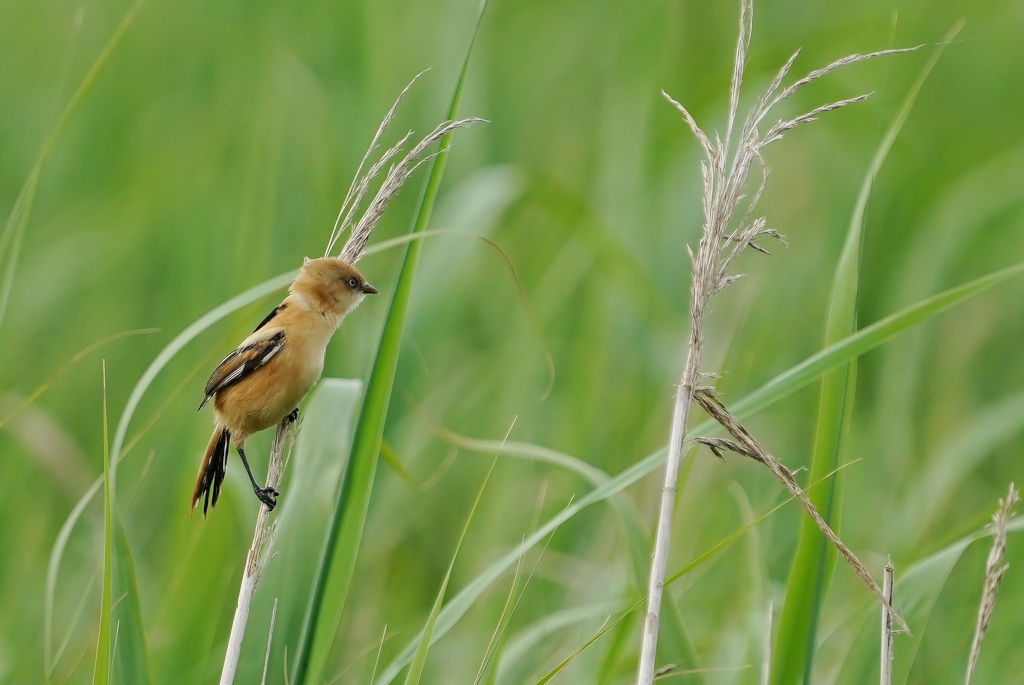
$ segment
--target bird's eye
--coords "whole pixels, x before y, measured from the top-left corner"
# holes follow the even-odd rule
[[[359,280],[354,277],[350,277],[348,281],[349,286],[353,288],[357,288],[359,284]]]

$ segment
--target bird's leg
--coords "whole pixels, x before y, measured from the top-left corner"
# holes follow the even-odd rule
[[[298,407],[294,408],[285,418],[287,425],[298,421],[299,411]]]
[[[242,447],[236,446],[237,451],[242,460],[257,498],[268,507],[268,510],[272,510],[276,505],[276,497],[280,495],[278,491],[272,487],[260,488],[253,475]]]

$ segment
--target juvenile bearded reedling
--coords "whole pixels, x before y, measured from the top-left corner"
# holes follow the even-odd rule
[[[213,399],[215,428],[200,467],[191,502],[191,511],[195,510],[199,499],[203,497],[203,513],[216,504],[225,475],[230,445],[233,441],[257,496],[271,510],[276,504],[277,491],[272,488],[261,488],[254,479],[243,446],[250,435],[276,425],[287,417],[294,421],[298,415],[297,405],[319,378],[323,368],[326,346],[348,312],[352,311],[366,295],[379,293],[350,263],[337,258],[326,257],[307,261],[289,288],[289,294],[215,370],[207,383],[200,409]]]

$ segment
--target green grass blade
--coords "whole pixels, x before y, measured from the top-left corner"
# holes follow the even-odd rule
[[[819,616],[834,565],[836,551],[826,541],[810,517],[802,519],[797,549],[789,577],[773,655],[772,684],[779,685],[811,680]],[[857,329],[857,305],[861,256],[866,213],[874,181],[903,126],[928,76],[948,43],[959,30],[958,26],[936,49],[911,88],[876,151],[860,189],[832,285],[824,345],[829,346],[850,336]],[[852,413],[856,380],[856,358],[826,373],[822,379],[816,430],[810,465],[809,479],[814,483],[839,465],[843,438],[847,431]],[[809,497],[828,524],[838,532],[838,502],[841,498],[841,479],[836,477]]]
[[[619,602],[604,602],[589,606],[575,607],[547,614],[538,620],[524,627],[510,638],[501,653],[500,662],[497,669],[500,680],[504,682],[524,682],[526,677],[518,672],[530,666],[529,656],[543,648],[545,641],[558,635],[560,631],[579,624],[599,620],[621,613],[623,604]]]
[[[472,521],[481,501],[488,482],[497,463],[496,456],[481,485],[476,498],[471,508],[441,586],[424,627],[422,631],[405,680],[405,685],[418,685],[421,678],[426,659],[432,640],[433,632],[442,607],[455,563]]]
[[[760,388],[731,405],[731,412],[740,419],[747,417],[813,382],[823,374],[881,345],[900,333],[937,315],[955,305],[1024,273],[1024,262],[992,273],[941,293],[904,309],[860,330],[853,335],[825,349],[777,376]],[[664,448],[649,455],[570,505],[559,515],[551,519],[524,539],[521,544],[504,555],[463,589],[442,611],[435,630],[435,640],[452,627],[491,583],[516,562],[519,557],[556,529],[560,523],[571,518],[588,506],[613,496],[663,465],[667,453]],[[414,647],[410,645],[384,670],[375,683],[379,685],[389,684],[410,661]],[[692,428],[691,435],[706,435],[714,432],[718,425],[712,420],[707,420]]]
[[[544,685],[564,669],[572,661],[604,635],[608,631],[619,623],[633,612],[645,604],[648,599],[645,597],[634,604],[613,620],[609,621],[598,630],[595,634],[576,650],[543,677],[535,683],[538,685]]]
[[[330,526],[320,571],[311,593],[306,620],[297,650],[291,681],[297,685],[321,682],[343,609],[354,568],[363,529],[388,410],[416,267],[423,241],[414,241],[409,244],[384,326],[356,429],[349,467],[345,474],[336,508]],[[426,231],[441,182],[451,138],[450,132],[440,142],[441,151],[433,158],[430,173],[411,233]],[[455,119],[473,46],[486,5],[484,0],[480,4],[472,35],[462,64],[448,112],[448,119]]]
[[[127,540],[122,526],[115,516],[112,533],[114,537],[112,572],[112,596],[118,599],[111,611],[112,624],[117,626],[116,648],[112,658],[111,682],[117,685],[149,685],[151,682],[147,641],[145,635],[135,571]]]
[[[95,82],[128,29],[134,21],[145,0],[136,0],[94,61],[83,79],[45,138],[31,170],[21,189],[0,237],[0,264],[5,265],[2,281],[0,281],[0,327],[3,321],[13,284],[25,232],[29,219],[43,165],[76,109]]]
[[[110,638],[112,583],[112,491],[110,477],[110,454],[108,437],[106,371],[104,359],[103,366],[103,429],[104,501],[103,574],[100,615],[95,661],[92,681],[93,685],[107,685],[109,678],[109,670],[111,642]]]

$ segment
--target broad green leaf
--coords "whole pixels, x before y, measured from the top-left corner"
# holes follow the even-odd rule
[[[298,685],[321,682],[344,608],[359,549],[382,440],[417,263],[422,249],[422,240],[409,243],[386,319],[355,432],[349,467],[346,471],[329,528],[321,566],[313,587],[290,681]],[[440,142],[441,151],[433,158],[430,173],[411,232],[415,234],[426,231],[443,175],[451,138],[450,132]],[[478,14],[448,111],[448,119],[455,119],[473,46],[486,4],[484,0],[479,5]]]
[[[115,518],[113,533],[114,537],[112,575],[112,585],[115,604],[111,612],[112,625],[116,626],[116,639],[110,676],[111,682],[117,685],[147,685],[151,682],[148,651],[134,566],[126,537],[120,521]]]

